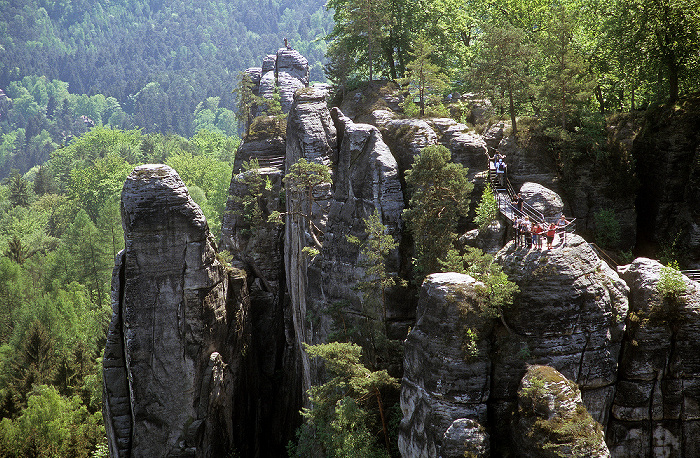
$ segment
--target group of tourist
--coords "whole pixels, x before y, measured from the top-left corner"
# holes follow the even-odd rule
[[[506,155],[503,155],[498,152],[497,151],[493,158],[494,168],[498,179],[499,187],[505,187],[505,180],[507,169],[507,167],[504,161]]]
[[[542,225],[536,221],[531,221],[528,215],[523,215],[522,210],[522,205],[519,209],[522,216],[516,218],[514,223],[515,235],[515,243],[516,247],[524,247],[528,249],[534,248],[540,250],[542,249],[543,242],[542,238],[546,238],[546,249],[552,249],[555,236],[558,230],[562,235],[562,243],[565,243],[565,227],[569,222],[562,213],[561,217],[555,223],[551,223],[547,226],[546,224]]]

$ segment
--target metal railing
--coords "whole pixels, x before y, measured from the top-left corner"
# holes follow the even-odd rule
[[[700,282],[700,270],[681,270],[680,272],[691,280],[696,282]]]

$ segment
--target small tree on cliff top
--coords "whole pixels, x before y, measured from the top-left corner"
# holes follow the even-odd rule
[[[281,223],[284,215],[296,215],[301,217],[308,223],[309,229],[308,231],[315,246],[316,252],[322,248],[322,244],[319,239],[323,235],[323,231],[315,224],[313,217],[313,208],[316,200],[314,194],[320,186],[332,183],[330,172],[330,168],[324,164],[308,161],[304,158],[300,158],[297,162],[292,165],[284,178],[284,181],[288,190],[299,195],[299,199],[294,199],[293,207],[286,212],[272,212],[268,219],[269,221]],[[305,199],[308,204],[308,213],[302,210],[302,199]]]
[[[431,54],[434,48],[425,37],[420,37],[415,44],[415,51],[413,55],[413,60],[406,65],[406,78],[402,79],[402,83],[407,84],[410,95],[409,101],[412,101],[413,97],[417,97],[420,109],[420,116],[424,116],[426,104],[441,97],[442,91],[448,86],[446,81],[447,77],[441,73],[439,67],[431,61]]]
[[[455,231],[460,216],[466,216],[469,205],[469,196],[474,186],[467,178],[467,170],[462,165],[451,162],[451,152],[443,145],[432,145],[423,149],[420,155],[416,157],[412,168],[406,172],[406,181],[411,194],[408,209],[404,210],[404,218],[414,237],[415,249],[415,265],[421,276],[440,271],[439,259],[445,258],[449,251],[456,236]]]

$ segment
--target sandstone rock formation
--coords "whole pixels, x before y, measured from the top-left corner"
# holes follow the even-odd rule
[[[577,386],[553,368],[546,366],[530,366],[522,379],[518,393],[518,408],[514,423],[514,438],[516,442],[518,456],[536,457],[582,456],[589,457],[610,457],[610,453],[605,443],[602,427],[588,413],[582,402],[580,392]]]
[[[494,325],[492,321],[478,314],[476,281],[468,275],[452,273],[431,274],[424,280],[418,304],[416,323],[405,342],[404,359],[404,372],[401,391],[401,406],[403,417],[399,432],[399,449],[402,456],[418,458],[442,456],[444,447],[446,456],[463,456],[467,450],[479,456],[489,456],[489,438],[485,428],[488,422],[487,403],[490,396],[492,367],[489,357],[488,338]],[[478,338],[477,355],[470,354],[467,349],[469,342],[468,329]],[[455,443],[458,436],[470,437],[470,442]]]
[[[231,448],[234,433],[229,422],[220,422],[222,412],[232,412],[233,395],[242,363],[240,348],[246,345],[246,324],[247,304],[242,301],[245,285],[231,279],[216,257],[215,245],[202,212],[190,197],[185,186],[175,171],[164,165],[138,166],[126,180],[122,194],[122,215],[126,245],[114,270],[112,300],[113,314],[104,355],[105,421],[111,456],[209,456]]]
[[[350,302],[342,311],[350,319],[357,319],[363,314],[358,293],[353,288],[362,273],[355,268],[360,249],[348,241],[346,236],[351,234],[363,238],[363,220],[376,210],[392,235],[400,239],[400,214],[403,207],[403,199],[396,162],[375,127],[353,123],[338,110],[334,111],[332,118],[321,93],[311,88],[296,92],[295,103],[288,118],[287,145],[287,169],[301,158],[328,165],[332,169],[333,185],[318,191],[313,208],[309,208],[305,196],[287,191],[287,208],[300,208],[303,213],[312,215],[315,224],[323,230],[323,246],[319,255],[311,258],[302,250],[311,243],[307,236],[307,221],[298,215],[287,215],[285,227],[285,262],[289,292],[292,303],[295,328],[299,342],[317,343],[326,341],[335,324],[327,312],[329,307],[341,301]],[[412,311],[402,299],[397,302],[399,308],[388,306],[389,319],[404,330],[412,317]],[[302,356],[305,389],[319,379],[306,356]],[[388,269],[396,271],[400,268],[401,258],[394,252]]]
[[[617,364],[628,307],[628,286],[595,253],[580,236],[570,235],[565,245],[546,251],[518,249],[511,243],[499,253],[498,258],[509,278],[519,286],[520,290],[516,303],[504,312],[504,319],[513,333],[504,334],[495,343],[500,346],[516,345],[517,352],[499,351],[494,363],[495,383],[493,397],[504,406],[511,401],[520,381],[524,362],[551,366],[579,385],[585,405],[595,420],[605,425],[617,378]]]
[[[555,218],[559,217],[564,212],[564,205],[560,196],[553,191],[537,183],[526,182],[521,186],[519,190],[525,202],[541,213],[546,217]]]
[[[700,332],[700,285],[684,277],[685,292],[675,298],[663,298],[657,287],[661,275],[662,265],[650,259],[638,258],[630,265],[620,268],[621,275],[630,286],[630,316],[620,359],[619,378],[612,408],[612,414],[607,434],[608,443],[613,456],[653,456],[690,457],[700,455],[700,444],[697,439],[700,429],[700,355],[696,338]]]
[[[280,48],[276,54],[266,56],[261,67],[254,67],[247,70],[254,85],[253,94],[271,100],[276,90],[279,92],[282,111],[286,114],[292,106],[294,92],[298,89],[309,85],[309,67],[308,60],[297,51],[290,48]]]
[[[659,108],[648,114],[644,122],[642,130],[634,138],[632,153],[636,162],[635,170],[640,183],[638,202],[640,229],[657,242],[669,244],[678,235],[679,251],[696,269],[700,264],[700,185],[700,172],[696,166],[700,152],[700,98],[697,94],[683,100],[677,105]]]

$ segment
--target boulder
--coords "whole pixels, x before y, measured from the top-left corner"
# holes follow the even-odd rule
[[[546,217],[551,218],[557,218],[563,213],[564,205],[561,197],[555,192],[537,183],[527,182],[521,186],[519,191],[522,195],[524,201]]]
[[[435,118],[429,120],[429,123],[438,136],[438,142],[444,145],[450,150],[453,162],[460,164],[467,168],[469,178],[473,179],[475,175],[488,169],[488,149],[483,137],[472,130],[467,126],[457,122],[449,118]]]
[[[506,240],[508,226],[498,218],[485,227],[471,230],[459,237],[458,242],[464,246],[469,246],[481,249],[486,253],[494,255],[504,247]]]
[[[415,119],[402,119],[398,120],[393,120],[387,123],[382,130],[384,140],[389,147],[398,165],[402,175],[412,166],[414,157],[419,154],[421,150],[427,146],[437,144],[437,137],[434,131],[426,121]]]
[[[464,456],[467,451],[476,451],[477,456],[488,456],[488,434],[484,428],[487,424],[487,401],[490,395],[491,377],[491,363],[489,357],[489,338],[493,325],[492,320],[479,315],[477,282],[468,275],[453,273],[430,274],[423,282],[418,303],[416,322],[404,344],[404,374],[401,386],[401,406],[403,417],[399,430],[399,449],[403,457],[413,457]],[[456,438],[470,439],[460,444]]]
[[[696,338],[700,330],[700,285],[683,277],[677,277],[684,291],[675,297],[662,295],[658,288],[663,266],[655,260],[639,258],[632,263],[619,269],[622,277],[630,287],[630,313],[627,322],[628,329],[623,344],[619,370],[619,381],[613,402],[611,420],[608,429],[608,443],[613,456],[696,456],[700,451],[696,436],[700,429],[700,408],[697,401],[700,397],[700,346]]]
[[[518,455],[536,458],[554,458],[564,456],[578,456],[606,458],[611,456],[605,443],[603,429],[590,415],[583,404],[580,391],[576,385],[553,368],[546,366],[530,366],[522,379],[518,392],[518,408],[514,423],[514,438],[517,445]]]

